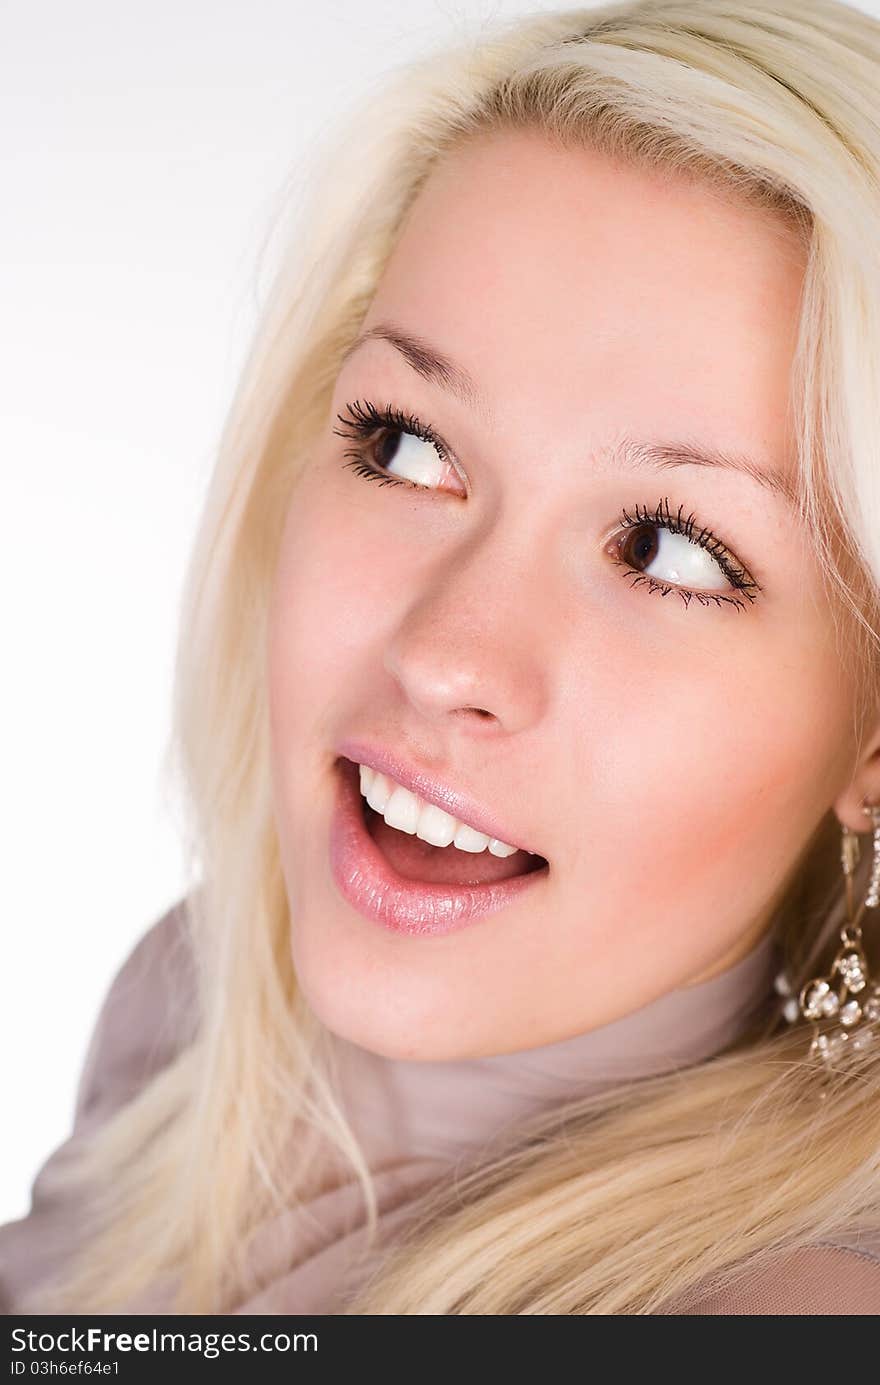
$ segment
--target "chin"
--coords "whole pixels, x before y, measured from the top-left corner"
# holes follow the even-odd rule
[[[428,1060],[454,1056],[438,1050],[409,1025],[402,1031],[378,1021],[378,1013],[365,1013],[362,1007],[347,1006],[344,997],[338,994],[328,996],[322,991],[315,993],[303,986],[310,1008],[327,1030],[338,1038],[384,1058],[403,1060]]]
[[[338,951],[326,967],[310,965],[308,959],[294,958],[298,982],[312,1012],[326,1029],[340,1039],[387,1059],[426,1061],[447,1061],[480,1055],[480,1046],[463,1029],[461,1016],[455,1009],[445,1013],[438,1009],[438,993],[434,985],[430,1004],[421,1007],[414,996],[407,1004],[402,1002],[399,980],[392,1000],[362,976],[359,980],[350,967],[347,980],[340,978],[346,968],[340,968]],[[485,1052],[492,1052],[491,1043]]]

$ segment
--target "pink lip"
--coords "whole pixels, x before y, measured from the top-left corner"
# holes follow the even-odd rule
[[[484,915],[499,910],[548,874],[549,865],[490,884],[457,887],[410,880],[398,874],[373,840],[365,825],[357,764],[365,762],[358,751],[358,762],[342,759],[336,766],[339,784],[330,830],[330,861],[334,880],[343,897],[361,914],[397,932],[418,936],[439,936],[461,928]]]
[[[436,805],[476,830],[507,844],[543,856],[543,852],[526,846],[501,823],[479,804],[465,794],[429,777],[425,772],[409,766],[393,752],[355,739],[342,741],[336,748],[338,753],[359,764],[363,764],[388,775],[421,798]]]

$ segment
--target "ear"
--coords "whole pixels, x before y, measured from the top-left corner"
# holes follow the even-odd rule
[[[833,808],[841,824],[858,833],[872,831],[872,819],[864,810],[867,805],[880,804],[880,715],[871,729],[869,725],[860,755],[849,784],[834,802]]]

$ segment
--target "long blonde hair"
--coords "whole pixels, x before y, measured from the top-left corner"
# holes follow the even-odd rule
[[[858,729],[878,702],[878,590],[880,579],[880,145],[880,23],[834,0],[650,0],[526,16],[387,72],[318,146],[227,421],[186,580],[174,688],[174,730],[167,763],[181,791],[191,883],[185,914],[195,985],[192,1035],[172,1061],[95,1131],[67,1174],[69,1195],[91,1209],[94,1226],[77,1259],[31,1297],[24,1311],[118,1312],[157,1282],[173,1287],[173,1312],[226,1312],[250,1285],[247,1238],[263,1219],[305,1200],[329,1147],[362,1189],[370,1238],[378,1220],[370,1171],[335,1097],[327,1066],[328,1038],[298,989],[289,942],[291,923],[271,806],[265,675],[268,601],[283,516],[300,468],[324,424],[341,355],[357,333],[407,209],[438,158],[459,141],[492,129],[523,127],[708,184],[780,216],[809,250],[794,378],[801,513],[812,529],[839,622],[841,658],[859,660]],[[668,1298],[773,1254],[880,1218],[880,1057],[866,1054],[857,1075],[841,1076],[819,1105],[802,1027],[789,1029],[776,1013],[725,1051],[683,1073],[654,1077],[552,1113],[511,1148],[430,1190],[413,1233],[389,1249],[348,1313],[655,1313]],[[836,820],[830,810],[795,864],[774,925],[797,982],[829,961],[842,917]]]

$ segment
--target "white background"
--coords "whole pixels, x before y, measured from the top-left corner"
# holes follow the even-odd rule
[[[336,0],[318,5],[279,0],[0,0],[0,480],[2,487],[0,562],[4,646],[0,743],[3,860],[0,971],[0,1224],[25,1214],[36,1169],[69,1131],[76,1082],[99,1005],[114,974],[138,938],[180,896],[182,876],[176,821],[160,792],[159,769],[167,738],[171,671],[182,575],[221,426],[255,317],[263,247],[289,177],[323,125],[385,69],[445,38],[477,33],[485,21],[566,5],[495,0]],[[878,0],[860,6],[877,15]]]

